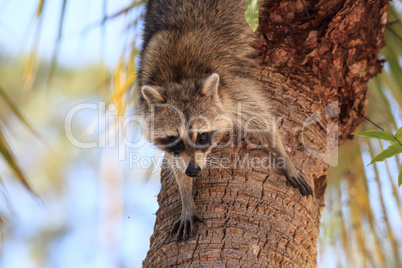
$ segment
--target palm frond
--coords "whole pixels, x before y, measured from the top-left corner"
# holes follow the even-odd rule
[[[56,71],[58,58],[58,54],[62,37],[63,28],[65,15],[66,12],[67,0],[63,0],[60,16],[57,39],[54,50],[53,51],[51,63],[50,67],[50,71],[48,79],[48,84],[47,88],[50,89],[53,80],[52,80]]]
[[[4,131],[0,124],[0,153],[3,157],[7,163],[9,167],[13,170],[17,178],[26,188],[29,192],[34,193],[27,181],[26,177],[23,173],[21,168],[17,161],[16,157],[14,155],[8,142],[8,141],[5,136]]]
[[[36,28],[34,38],[34,43],[33,47],[30,52],[26,63],[25,66],[23,77],[24,87],[23,94],[27,92],[32,87],[33,83],[35,80],[35,67],[37,58],[39,43],[40,35],[42,27],[43,17],[43,11],[45,3],[45,0],[40,0],[37,7],[35,15],[35,20]]]

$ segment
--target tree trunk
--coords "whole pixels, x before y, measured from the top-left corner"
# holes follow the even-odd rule
[[[386,8],[388,0],[328,0],[314,1],[304,0],[311,20],[311,24],[300,0],[265,0],[260,13],[260,25],[257,32],[256,49],[260,52],[256,62],[256,78],[261,80],[271,101],[284,145],[295,165],[314,189],[314,197],[302,197],[298,190],[291,187],[276,170],[257,163],[264,155],[259,151],[243,147],[234,149],[230,152],[221,152],[222,156],[231,158],[231,163],[225,168],[207,170],[195,180],[194,193],[198,214],[203,217],[204,223],[198,224],[198,233],[186,242],[177,242],[168,234],[173,223],[180,216],[181,208],[180,196],[174,178],[162,169],[162,185],[158,200],[160,207],[158,211],[150,248],[143,263],[144,267],[190,266],[239,267],[259,266],[266,267],[315,267],[317,262],[317,240],[320,228],[320,212],[323,207],[329,163],[336,164],[336,160],[330,161],[330,151],[350,137],[350,133],[360,124],[367,104],[367,84],[370,78],[381,70],[381,62],[376,58],[384,45],[383,34],[387,16]]]

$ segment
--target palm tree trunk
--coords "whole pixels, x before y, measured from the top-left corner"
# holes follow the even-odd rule
[[[336,153],[331,161],[331,153],[340,144],[350,137],[350,133],[362,122],[368,98],[367,87],[368,80],[381,70],[382,64],[377,57],[384,44],[383,35],[387,14],[387,0],[336,0],[304,1],[310,17],[310,22],[301,1],[287,0],[265,0],[260,15],[260,23],[255,46],[259,53],[255,75],[264,85],[267,93],[266,97],[271,100],[283,142],[293,162],[314,189],[314,197],[304,197],[287,183],[285,178],[274,169],[255,161],[265,157],[272,165],[273,159],[267,159],[266,153],[250,149],[244,146],[220,154],[232,160],[226,168],[211,169],[195,180],[194,193],[198,214],[203,217],[204,223],[199,223],[197,235],[187,241],[177,243],[169,234],[172,223],[180,216],[181,204],[177,184],[166,169],[161,175],[162,188],[158,197],[159,208],[149,251],[143,263],[144,267],[188,266],[247,267],[254,265],[265,267],[315,267],[317,262],[317,240],[320,228],[320,212],[323,207],[329,164],[336,164]]]

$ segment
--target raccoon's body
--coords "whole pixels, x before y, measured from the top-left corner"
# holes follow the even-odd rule
[[[177,232],[178,239],[189,236],[188,229],[194,232],[194,221],[198,219],[192,195],[192,177],[196,176],[206,164],[206,157],[226,135],[230,128],[235,134],[253,140],[268,151],[283,159],[285,165],[280,169],[292,186],[298,188],[303,195],[312,195],[312,190],[292,164],[284,149],[271,114],[268,99],[261,86],[253,74],[253,57],[255,52],[252,46],[255,37],[244,17],[246,6],[246,0],[202,0],[196,1],[174,0],[148,0],[145,19],[144,39],[138,75],[138,80],[141,90],[139,100],[140,112],[145,118],[150,128],[145,133],[151,141],[167,153],[168,158],[178,183],[183,205],[181,218],[173,225],[172,233]],[[264,131],[249,131],[257,128]]]

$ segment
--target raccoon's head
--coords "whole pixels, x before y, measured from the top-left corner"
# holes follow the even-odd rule
[[[206,78],[182,80],[178,83],[171,83],[161,86],[150,86],[146,85],[141,88],[142,95],[140,99],[141,110],[146,119],[148,126],[146,133],[148,139],[161,149],[172,156],[174,167],[180,170],[190,177],[196,176],[206,164],[206,158],[211,151],[227,137],[233,126],[231,120],[226,114],[222,105],[222,97],[219,90],[219,83],[220,79],[218,74],[213,74]]]

